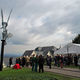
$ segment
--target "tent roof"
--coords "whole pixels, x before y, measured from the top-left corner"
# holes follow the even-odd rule
[[[68,43],[70,44],[65,45],[64,47],[59,49],[60,50],[55,51],[54,54],[80,54],[80,44]]]

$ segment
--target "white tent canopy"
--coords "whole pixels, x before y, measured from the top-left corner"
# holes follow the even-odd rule
[[[61,48],[53,53],[55,54],[53,55],[60,54],[80,54],[80,44],[78,44],[70,43],[66,45],[62,48]]]

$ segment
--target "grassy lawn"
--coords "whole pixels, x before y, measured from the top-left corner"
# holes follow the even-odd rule
[[[75,78],[69,77],[62,75],[48,72],[40,73],[36,72],[32,72],[31,69],[24,68],[22,69],[17,70],[13,69],[5,68],[7,69],[5,69],[1,72],[0,73],[0,80],[80,80],[80,78]]]

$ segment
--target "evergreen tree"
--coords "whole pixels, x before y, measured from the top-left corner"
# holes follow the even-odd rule
[[[74,39],[73,41],[72,39],[72,43],[80,44],[80,34],[78,34]]]

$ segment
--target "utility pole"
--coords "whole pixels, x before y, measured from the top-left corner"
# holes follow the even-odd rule
[[[3,67],[3,63],[4,51],[4,47],[6,43],[6,39],[9,37],[10,37],[11,34],[9,33],[7,33],[7,29],[8,23],[12,10],[10,12],[7,22],[4,22],[3,17],[3,12],[1,8],[1,13],[2,21],[2,25],[1,29],[3,29],[2,35],[2,39],[1,42],[2,40],[1,49],[1,56],[0,67],[0,71],[2,71]]]
[[[2,71],[3,66],[3,62],[4,50],[4,46],[5,40],[0,40],[2,41],[1,50],[1,60],[0,67],[0,71]]]
[[[7,28],[6,30],[7,24],[6,22],[2,22],[2,26],[3,30],[2,34],[2,38],[1,42],[2,40],[1,49],[1,61],[0,66],[0,70],[1,72],[3,67],[3,63],[4,51],[4,47],[6,42],[7,34],[8,36],[7,32]]]

